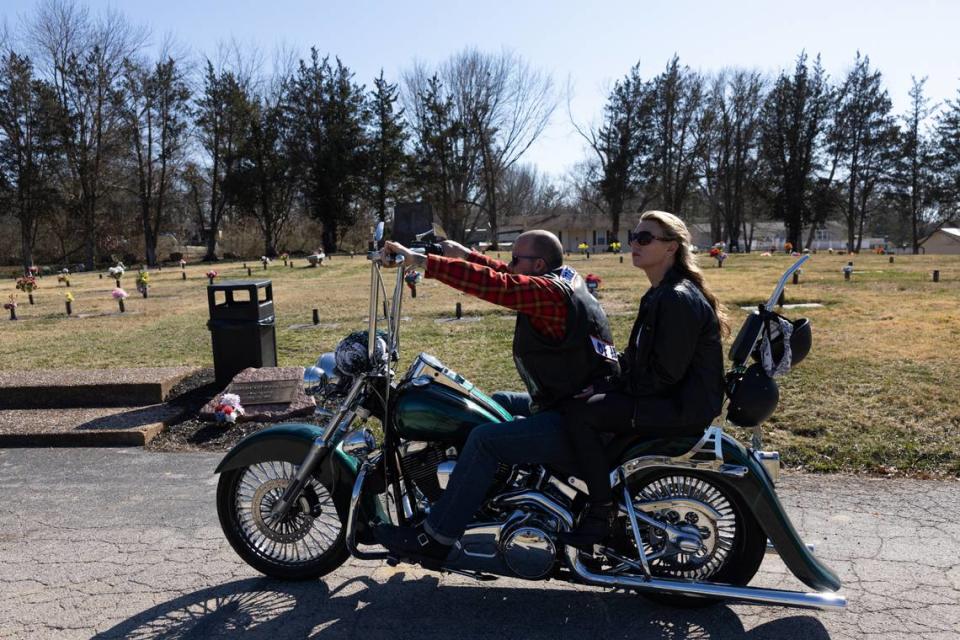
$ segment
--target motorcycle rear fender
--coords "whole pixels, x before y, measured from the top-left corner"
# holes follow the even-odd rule
[[[215,474],[267,461],[284,461],[299,466],[306,457],[315,440],[323,435],[324,430],[317,425],[305,423],[282,423],[259,431],[245,437],[231,449],[217,467]],[[358,473],[359,461],[346,453],[338,446],[325,459],[316,474],[324,485],[332,488],[332,497],[341,521],[346,524],[353,485]]]
[[[765,469],[741,444],[724,433],[722,447],[725,464],[745,467],[748,472],[742,477],[727,475],[717,475],[720,481],[738,494],[756,518],[773,544],[784,563],[799,580],[812,589],[838,591],[842,584],[836,574],[819,560],[807,549],[788,516]],[[620,460],[624,461],[643,456],[677,456],[689,451],[699,438],[656,440],[640,443],[630,448]],[[669,464],[653,466],[650,470],[672,468]]]

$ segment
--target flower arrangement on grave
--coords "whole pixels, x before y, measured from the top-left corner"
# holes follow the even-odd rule
[[[713,247],[709,252],[710,257],[716,259],[718,264],[718,267],[722,267],[722,262],[727,258],[727,254],[724,251],[722,245],[718,244]]]
[[[212,269],[207,272],[206,273],[206,277],[208,277],[210,286],[214,284],[214,279],[218,276],[218,272]]]
[[[307,257],[309,263],[311,267],[316,267],[322,265],[323,261],[326,257],[323,251],[317,251]]]
[[[180,259],[179,264],[182,270],[186,268],[185,267],[187,263],[185,259]]]
[[[283,260],[284,266],[287,266],[289,258],[289,253],[285,252],[280,255],[280,258]]]
[[[4,304],[4,309],[9,310],[10,314],[10,320],[17,320],[16,311],[18,304],[16,300],[15,295],[11,294],[8,302]]]
[[[793,245],[792,243],[788,241],[784,245],[784,252],[788,254],[792,253]]]
[[[26,275],[33,276],[37,276],[41,275],[40,272],[40,267],[39,267],[35,265],[31,265],[27,270]]]
[[[411,291],[411,297],[416,298],[416,286],[422,279],[422,275],[419,271],[411,270],[404,275],[404,280],[410,289]]]
[[[16,284],[16,289],[24,292],[28,294],[29,304],[34,305],[33,291],[37,289],[38,285],[36,277],[31,275],[27,275],[17,279]]]
[[[117,300],[120,312],[123,313],[125,312],[124,300],[128,297],[128,293],[123,289],[118,287],[113,290],[111,294],[114,299]]]
[[[261,256],[260,260],[262,264],[264,269],[266,269],[272,260],[267,256]]]
[[[578,249],[581,253],[586,254],[589,248],[589,246],[586,242],[582,242],[578,244]]]
[[[63,283],[66,287],[70,287],[70,281],[69,272],[65,273],[62,273],[57,276],[58,283]]]
[[[144,298],[148,298],[149,278],[149,273],[144,270],[138,271],[136,282],[136,286],[137,290]]]
[[[120,287],[120,280],[123,276],[125,272],[125,267],[122,262],[118,262],[116,266],[108,268],[108,273],[116,282],[117,289]]]
[[[67,316],[72,315],[72,304],[75,299],[74,294],[68,291],[65,295],[65,306]]]
[[[761,257],[770,257],[772,256],[771,252],[768,251],[764,251],[766,252],[761,253]]]
[[[240,402],[240,398],[237,394],[223,393],[214,409],[214,416],[217,422],[235,423],[239,416],[245,415],[245,411]]]

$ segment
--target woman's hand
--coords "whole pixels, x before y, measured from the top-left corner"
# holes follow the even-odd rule
[[[574,396],[575,399],[583,399],[588,398],[594,395],[595,391],[592,384],[584,389]]]

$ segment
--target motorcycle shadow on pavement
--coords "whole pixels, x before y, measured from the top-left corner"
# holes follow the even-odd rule
[[[150,608],[93,637],[99,640],[114,638],[150,639],[187,638],[236,638],[274,640],[290,638],[498,638],[592,638],[648,638],[670,640],[683,638],[737,640],[827,639],[830,635],[821,623],[809,613],[792,614],[746,631],[737,613],[723,604],[696,610],[673,609],[656,605],[635,594],[587,590],[498,587],[494,585],[441,584],[436,576],[398,572],[382,583],[364,576],[352,578],[332,589],[323,581],[294,583],[262,578],[245,579],[199,590]]]

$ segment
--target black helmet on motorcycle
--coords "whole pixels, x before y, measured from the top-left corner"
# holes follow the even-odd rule
[[[775,362],[779,362],[784,354],[783,334],[780,329],[778,320],[783,319],[792,324],[792,332],[790,337],[791,359],[791,367],[795,366],[801,362],[809,352],[812,346],[812,330],[810,321],[806,317],[791,321],[773,313],[768,322],[770,339],[771,353]],[[759,341],[752,352],[753,360],[761,362],[760,347]]]
[[[727,379],[727,394],[730,400],[727,413],[727,419],[734,424],[741,427],[754,427],[759,425],[770,417],[776,409],[779,399],[779,390],[775,381],[767,374],[759,363],[753,363],[742,373],[729,373]]]
[[[345,376],[355,376],[371,370],[371,364],[368,360],[368,331],[362,330],[353,332],[340,341],[335,350],[335,356],[336,368]],[[381,361],[388,348],[387,347],[383,332],[378,332],[375,347],[375,358]]]

